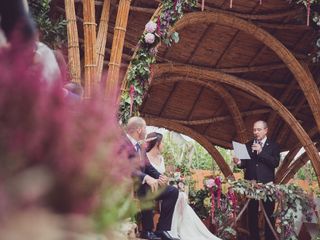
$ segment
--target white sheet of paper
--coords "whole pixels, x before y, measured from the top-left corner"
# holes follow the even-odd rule
[[[242,144],[238,142],[232,141],[232,143],[234,151],[235,157],[236,157],[240,159],[251,159],[248,152],[245,144]]]

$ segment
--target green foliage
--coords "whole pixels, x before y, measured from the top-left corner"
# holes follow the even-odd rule
[[[161,3],[162,6],[159,15],[154,17],[151,21],[157,25],[156,30],[152,32],[148,32],[145,30],[141,37],[138,44],[139,48],[128,70],[127,81],[127,91],[121,97],[120,108],[120,112],[119,116],[123,123],[126,123],[130,115],[130,102],[129,89],[133,84],[135,92],[132,104],[132,113],[137,114],[139,106],[142,104],[142,99],[144,98],[144,94],[148,89],[148,83],[151,73],[151,64],[156,63],[157,46],[162,42],[169,46],[173,43],[178,43],[179,39],[179,35],[176,31],[169,36],[169,28],[174,25],[175,22],[182,18],[184,11],[196,6],[197,2],[196,0],[182,0],[178,1],[166,0],[162,0]],[[150,40],[148,42],[145,38],[147,34],[154,37],[154,41]]]
[[[137,210],[136,206],[132,200],[131,193],[132,192],[128,192],[126,188],[118,187],[115,189],[109,189],[109,191],[105,192],[103,196],[101,201],[101,205],[93,215],[94,221],[97,231],[101,232],[106,230],[106,227],[113,227],[117,223],[122,222],[120,221],[128,218],[132,217],[136,214]]]
[[[167,165],[171,165],[179,168],[182,173],[188,175],[190,174],[190,169],[213,170],[219,170],[218,166],[211,156],[200,144],[195,141],[187,141],[183,143],[176,144],[172,139],[171,133],[167,132],[164,136],[164,149],[163,154]],[[225,151],[225,156],[227,160],[228,156],[227,150],[220,148],[219,147],[219,151]]]
[[[303,180],[308,180],[309,182],[316,181],[317,181],[317,177],[315,173],[312,165],[310,161],[308,161],[304,166],[299,169],[295,176],[295,178]]]
[[[39,29],[41,37],[41,41],[45,43],[49,46],[53,48],[60,46],[65,43],[67,39],[67,35],[66,28],[67,21],[61,16],[59,18],[55,19],[50,18],[50,6],[51,0],[29,0],[30,11]]]
[[[213,226],[210,229],[214,228],[214,234],[220,238],[225,240],[232,239],[236,236],[236,232],[232,225],[235,216],[233,213],[234,210],[232,202],[229,198],[227,194],[222,193],[219,199],[217,192],[218,189],[214,187],[211,190],[207,187],[204,188],[197,191],[190,192],[189,197],[190,205],[202,220],[206,219],[210,219],[209,223]],[[212,219],[212,198],[214,195],[214,203],[215,201],[214,210],[214,216]],[[218,201],[220,201],[220,207],[218,207]],[[213,190],[214,194],[211,194]]]

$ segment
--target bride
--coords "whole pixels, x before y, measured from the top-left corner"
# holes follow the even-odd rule
[[[183,240],[217,240],[221,239],[212,234],[206,227],[199,218],[194,211],[188,204],[188,197],[184,192],[180,192],[178,199],[176,203],[173,215],[171,229],[170,233],[173,237],[177,237]],[[161,133],[153,132],[147,135],[147,139],[153,139],[149,141],[146,149],[146,153],[151,165],[155,168],[162,174],[166,171],[163,157],[161,154],[163,148],[162,139],[163,137]]]

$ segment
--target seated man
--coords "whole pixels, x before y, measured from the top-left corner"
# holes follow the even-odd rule
[[[126,145],[128,152],[128,156],[132,164],[136,163],[133,161],[139,161],[133,173],[133,176],[137,179],[139,186],[137,193],[139,198],[143,199],[151,188],[151,192],[157,192],[159,184],[163,189],[160,195],[155,200],[162,200],[161,211],[156,233],[152,233],[153,225],[153,214],[152,209],[143,210],[141,213],[142,217],[142,232],[140,237],[143,239],[158,240],[170,240],[175,239],[168,233],[171,229],[172,218],[175,206],[179,193],[177,188],[167,185],[168,179],[166,176],[160,174],[150,163],[145,156],[144,150],[141,147],[140,142],[145,139],[146,133],[146,122],[141,117],[133,117],[129,119],[126,129]]]

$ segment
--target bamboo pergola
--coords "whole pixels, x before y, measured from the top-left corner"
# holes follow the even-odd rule
[[[269,123],[269,136],[280,144],[282,151],[290,151],[277,169],[276,182],[287,182],[307,161],[311,161],[320,182],[320,158],[316,143],[320,140],[320,122],[319,63],[314,63],[312,59],[316,50],[312,43],[316,40],[317,32],[312,26],[306,26],[306,15],[304,7],[281,0],[260,1],[242,0],[234,1],[232,9],[228,1],[223,0],[206,0],[203,12],[199,1],[197,9],[186,13],[172,28],[170,32],[177,31],[180,35],[180,42],[169,47],[164,44],[158,46],[157,63],[152,67],[153,75],[150,86],[139,111],[149,124],[174,130],[192,137],[202,144],[214,158],[225,176],[233,175],[230,169],[214,146],[231,148],[231,140],[245,142],[252,137],[251,129],[254,121],[261,119]],[[95,58],[85,66],[96,64],[88,78],[95,79],[94,74],[100,78],[103,65],[108,74],[105,91],[107,93],[126,84],[122,79],[137,49],[137,44],[146,23],[160,12],[159,1],[141,0],[137,1],[123,0],[118,1],[106,0],[94,1],[96,14],[100,19]],[[79,26],[87,22],[94,23],[93,15],[80,16],[86,0],[74,0],[75,10],[66,4],[72,4],[72,0],[66,0],[65,12],[68,18],[69,60],[71,71],[79,75],[74,75],[74,79],[80,79],[80,72],[74,63],[77,49],[77,36],[74,32],[75,20],[77,18],[80,44],[84,38],[84,46],[80,46],[80,52],[86,53],[89,46],[84,33]],[[305,147],[306,153],[298,159],[295,158],[301,147]],[[90,39],[94,40],[96,36],[91,28]]]

